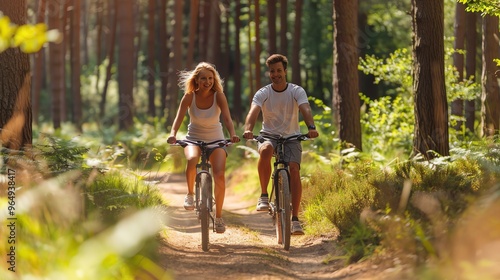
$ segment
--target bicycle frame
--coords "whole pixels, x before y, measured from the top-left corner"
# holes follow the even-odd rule
[[[215,220],[212,214],[213,206],[214,202],[213,195],[211,168],[211,164],[209,163],[208,152],[210,146],[216,144],[220,147],[227,146],[232,142],[228,139],[218,140],[210,142],[186,140],[178,140],[175,142],[184,148],[189,145],[195,145],[201,148],[201,155],[199,163],[195,166],[197,170],[195,182],[195,207],[197,216],[201,223],[202,243],[202,247],[203,251],[209,251],[209,232],[208,234],[209,223],[211,222],[213,231],[215,232]]]
[[[292,140],[297,140],[302,141],[308,139],[307,134],[301,134],[288,137],[265,135],[261,135],[253,138],[262,143],[267,140],[272,140],[276,141],[276,145],[274,148],[274,154],[275,160],[272,175],[272,186],[270,195],[269,212],[275,222],[278,244],[282,244],[285,250],[289,250],[291,230],[291,211],[292,213],[289,163],[284,160],[285,152],[285,142]]]

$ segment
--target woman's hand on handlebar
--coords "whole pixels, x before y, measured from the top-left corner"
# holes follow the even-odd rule
[[[231,141],[232,143],[236,143],[240,142],[240,138],[236,135],[232,135],[231,137]]]
[[[167,143],[171,144],[175,144],[177,140],[175,136],[171,135],[170,135],[167,140]]]

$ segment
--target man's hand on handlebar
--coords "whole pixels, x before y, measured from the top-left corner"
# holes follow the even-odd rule
[[[250,140],[254,138],[253,132],[248,130],[244,132],[243,136],[245,139]]]
[[[315,129],[310,129],[307,134],[309,138],[315,138],[319,136],[319,134],[317,130]]]

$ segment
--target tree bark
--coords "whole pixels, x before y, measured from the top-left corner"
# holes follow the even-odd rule
[[[155,96],[155,79],[156,75],[155,58],[155,22],[156,4],[156,0],[149,0],[148,21],[148,42],[147,46],[148,50],[148,67],[147,71],[148,89],[148,115],[152,117],[156,117]]]
[[[80,40],[80,0],[73,0],[73,5],[71,21],[71,70],[73,110],[73,118],[75,126],[79,132],[82,132],[82,128],[83,116],[82,109],[83,105],[82,103],[81,88],[80,75],[81,77]]]
[[[175,14],[173,43],[173,64],[171,68],[168,73],[169,79],[169,83],[167,83],[167,107],[168,105],[167,123],[169,124],[173,123],[177,109],[178,102],[179,96],[179,90],[176,82],[177,80],[177,71],[182,70],[183,50],[182,44],[183,40],[183,31],[182,27],[183,11],[183,1],[175,1]]]
[[[458,51],[464,50],[465,46],[465,5],[461,3],[456,3],[455,16],[455,24],[454,29],[455,37],[454,46],[455,52],[453,56],[453,60],[454,66],[458,73],[458,82],[462,82],[464,77],[464,55]],[[464,115],[464,99],[457,99],[452,102],[451,107],[451,114],[461,119]],[[454,126],[455,129],[460,131],[463,125],[463,121],[458,120]]]
[[[287,36],[288,28],[288,9],[287,0],[280,0],[280,49],[280,53],[286,56],[288,55],[288,40]]]
[[[50,71],[50,80],[52,99],[52,120],[54,129],[60,129],[63,118],[63,108],[65,84],[64,81],[64,43],[60,44],[53,44],[49,45]],[[49,29],[58,29],[63,35],[62,8],[58,0],[49,0],[49,4],[52,8],[48,16],[48,23]]]
[[[106,114],[106,110],[107,94],[108,88],[111,78],[112,72],[112,68],[114,63],[115,51],[117,28],[118,23],[117,20],[117,12],[118,0],[114,0],[112,4],[110,2],[108,5],[108,12],[111,16],[110,25],[111,25],[109,38],[108,53],[108,63],[106,69],[106,75],[102,92],[101,96],[100,109],[100,115],[101,121]]]
[[[254,12],[255,18],[255,72],[255,87],[257,90],[261,88],[262,84],[261,73],[261,65],[260,60],[261,52],[260,29],[260,7],[259,0],[254,0],[255,14]]]
[[[482,132],[483,136],[488,137],[498,134],[500,118],[500,93],[498,81],[495,73],[498,69],[493,59],[498,58],[499,52],[499,44],[498,40],[499,36],[499,17],[487,15],[483,17],[483,22],[482,65],[482,107],[481,112]]]
[[[119,112],[119,130],[128,130],[133,126],[134,110],[134,100],[133,96],[134,80],[134,35],[135,35],[133,11],[135,1],[131,0],[121,0],[117,8],[118,16],[118,47],[119,51],[118,68],[118,78],[119,100],[118,108]]]
[[[168,54],[169,50],[167,44],[167,18],[166,14],[167,4],[167,0],[159,0],[159,25],[158,44],[160,61],[159,63],[160,73],[161,87],[160,91],[161,99],[161,116],[167,118],[167,95],[168,75],[168,71],[170,63],[169,55]],[[165,122],[165,126],[170,123]]]
[[[334,18],[334,58],[333,81],[333,97],[334,119],[337,119],[337,125],[340,139],[343,143],[343,147],[349,147],[354,146],[357,150],[362,150],[360,116],[360,108],[358,66],[359,59],[358,52],[358,34],[357,30],[358,18],[358,0],[334,0],[333,12]]]
[[[295,16],[293,41],[292,52],[292,56],[293,58],[291,62],[292,66],[292,83],[296,84],[301,85],[301,77],[300,56],[301,40],[302,16],[303,0],[296,0],[295,5]],[[358,0],[351,0],[356,1]]]
[[[0,54],[0,146],[14,150],[18,150],[30,147],[32,143],[32,115],[30,95],[31,95],[31,82],[29,56],[16,48],[14,49],[8,49]],[[0,1],[0,11],[10,18],[13,23],[20,25],[26,23],[27,17],[27,8],[25,0],[20,0],[16,1]]]
[[[448,108],[444,78],[444,4],[443,0],[412,0],[413,48],[413,85],[415,108],[415,120],[413,150],[413,155],[422,154],[425,159],[431,159],[437,156],[449,156]]]
[[[199,5],[199,0],[191,0],[190,5],[190,18],[188,42],[188,47],[186,61],[186,66],[190,69],[194,67],[194,58],[195,54],[194,47],[196,45],[198,28]]]
[[[476,42],[477,36],[477,25],[478,13],[468,12],[466,14],[466,28],[465,32],[466,44],[465,43],[466,51],[466,59],[465,63],[466,75],[466,79],[469,80],[476,81],[476,64],[477,46]],[[466,100],[465,103],[465,109],[466,127],[470,132],[475,133],[475,126],[474,128],[476,117],[475,110],[476,104],[476,100]]]
[[[268,31],[268,53],[269,55],[273,54],[277,52],[277,40],[276,21],[277,11],[276,7],[277,3],[277,0],[271,0],[267,1],[267,9]]]
[[[242,113],[243,109],[242,102],[242,89],[241,58],[241,45],[239,36],[234,36],[235,41],[234,44],[235,48],[234,61],[234,71],[233,69],[234,77],[234,89],[233,108],[234,118],[236,122],[242,121]],[[240,0],[236,0],[235,7],[236,5],[234,23],[235,27],[235,34],[239,34],[241,29],[241,22],[240,18],[241,14],[241,4]]]
[[[33,120],[38,125],[38,120],[40,105],[40,97],[43,84],[44,74],[43,68],[44,64],[43,58],[45,53],[45,49],[43,48],[35,53],[33,61],[32,92],[33,100],[32,104]],[[37,19],[37,23],[45,23],[46,0],[41,0],[38,4]]]

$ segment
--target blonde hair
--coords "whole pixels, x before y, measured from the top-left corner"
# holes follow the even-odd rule
[[[222,93],[223,91],[223,81],[220,76],[214,65],[206,62],[199,62],[195,69],[190,71],[185,70],[179,72],[179,82],[178,84],[180,88],[184,88],[185,93],[193,92],[197,89],[197,85],[196,80],[198,79],[199,75],[202,70],[207,70],[213,73],[214,77],[214,83],[212,88],[215,92]]]

